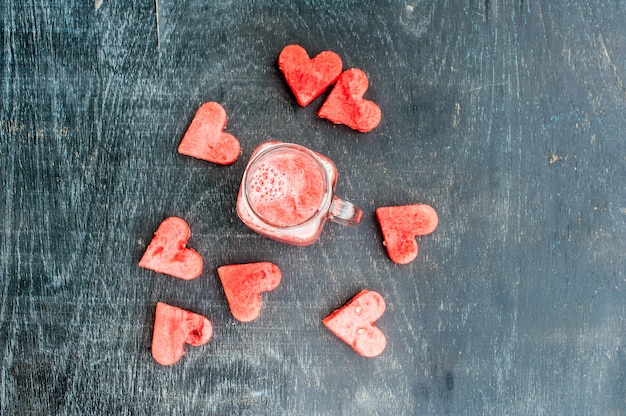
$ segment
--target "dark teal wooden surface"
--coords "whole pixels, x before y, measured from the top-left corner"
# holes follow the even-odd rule
[[[6,1],[0,3],[0,152],[2,193],[0,204],[0,414],[10,414],[475,415],[626,415],[626,254],[626,152],[623,146],[626,129],[626,8],[622,1],[292,1],[189,1]],[[234,208],[239,181],[253,148],[268,139],[298,142],[333,158],[340,172],[338,193],[364,210],[364,221],[357,229],[328,224],[317,244],[304,248],[286,246],[253,234],[238,220]],[[345,66],[363,69],[371,79],[367,97],[379,103],[383,113],[381,125],[370,134],[357,133],[315,117],[323,97],[305,108],[298,107],[275,65],[281,48],[298,42],[312,54],[331,49],[341,55]],[[389,307],[378,323],[389,339],[386,351],[374,360],[360,357],[323,327],[320,320],[363,288],[382,293]],[[214,324],[214,338],[205,346],[191,349],[174,367],[160,367],[149,355],[155,302],[163,301],[206,315]],[[206,268],[199,279],[185,282],[138,268],[138,261],[158,224],[171,214],[185,218],[193,231],[189,244],[204,256]],[[274,261],[284,272],[281,286],[266,297],[261,317],[246,325],[232,319],[216,274],[218,265],[251,261]],[[240,139],[243,154],[234,166],[220,167],[179,155],[175,150],[197,107],[204,101],[219,101],[229,114],[228,131]],[[373,212],[377,206],[428,202],[439,212],[440,225],[434,234],[419,239],[420,253],[415,262],[401,267],[388,260]]]

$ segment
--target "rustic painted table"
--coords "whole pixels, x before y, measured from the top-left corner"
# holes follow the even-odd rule
[[[53,1],[7,0],[0,3],[0,185],[0,414],[443,415],[626,415],[626,155],[626,7],[623,1],[524,0],[484,1],[387,0],[295,1]],[[255,146],[268,139],[300,143],[332,158],[340,171],[337,193],[361,207],[365,217],[356,229],[330,223],[312,247],[287,246],[257,235],[242,224],[235,212],[236,193],[247,161]],[[312,54],[331,49],[340,55],[346,68],[361,68],[371,80],[366,97],[381,105],[383,122],[371,133],[359,133],[316,117],[324,96],[303,109],[297,105],[277,66],[278,53],[289,43],[299,43]],[[323,326],[320,320],[363,288],[382,293],[388,308],[377,324],[387,336],[387,349],[376,359],[361,358]],[[136,266],[158,224],[169,215],[185,218],[193,232],[189,244],[205,257],[205,269],[198,279],[184,282]],[[167,368],[156,364],[150,353],[155,305],[160,300],[207,316],[213,322],[214,336],[205,346],[189,348],[180,362]],[[244,325],[231,316],[215,269],[222,264],[274,261],[284,273],[280,287],[265,296],[261,317]],[[228,111],[228,131],[239,139],[243,153],[234,165],[219,166],[177,154],[176,148],[200,103],[217,101]],[[389,261],[374,213],[377,206],[428,203],[438,211],[440,223],[434,234],[418,238],[420,253],[414,262],[401,266]]]

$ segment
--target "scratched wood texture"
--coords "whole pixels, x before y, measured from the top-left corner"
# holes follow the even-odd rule
[[[258,1],[140,0],[135,2],[6,0],[0,3],[1,64],[0,331],[0,414],[4,414],[477,415],[626,415],[626,208],[624,135],[626,131],[626,9],[622,0],[553,0],[455,1],[415,0]],[[364,209],[363,223],[355,229],[328,223],[318,243],[305,248],[287,246],[251,233],[235,215],[236,193],[245,164],[256,144],[269,139],[298,142],[333,158],[340,172],[337,193]],[[345,66],[363,69],[371,79],[367,96],[382,107],[383,123],[371,133],[360,134],[316,117],[322,98],[305,108],[298,107],[275,65],[281,48],[299,42],[312,54],[331,49],[341,56]],[[386,351],[374,360],[360,357],[323,327],[320,320],[363,288],[383,294],[388,310],[377,323],[389,339]],[[188,349],[184,358],[172,367],[160,367],[149,355],[155,302],[164,301],[207,316],[214,324],[214,337],[206,346]],[[187,220],[193,232],[189,244],[203,255],[207,267],[199,279],[186,282],[138,268],[137,263],[159,222],[173,214]],[[246,325],[232,319],[215,271],[221,264],[272,260],[284,271],[281,287],[265,296],[262,315]],[[428,202],[439,212],[440,224],[434,235],[419,238],[420,254],[415,262],[401,267],[388,260],[373,212],[377,206]],[[228,129],[242,144],[242,156],[233,166],[221,167],[179,155],[175,149],[199,104],[219,101],[229,114]]]

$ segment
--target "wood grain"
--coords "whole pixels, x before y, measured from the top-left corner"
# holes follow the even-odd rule
[[[2,197],[0,201],[0,414],[76,414],[415,415],[543,414],[618,415],[626,413],[626,356],[624,349],[626,290],[626,155],[623,144],[626,127],[626,12],[621,1],[524,0],[444,2],[431,0],[363,1],[139,1],[131,5],[106,0],[37,2],[9,0],[1,3],[0,149]],[[235,215],[236,192],[247,160],[256,145],[270,139],[299,143],[333,158],[340,172],[337,194],[363,208],[364,220],[356,229],[328,223],[319,241],[309,247],[290,247],[251,233]],[[346,68],[361,68],[371,80],[366,97],[380,105],[384,118],[377,129],[363,135],[315,116],[325,97],[299,108],[275,64],[281,48],[290,43],[299,43],[312,54],[331,49],[340,55]],[[360,357],[323,327],[320,320],[364,288],[382,293],[388,308],[376,325],[387,334],[387,350],[374,360]],[[172,214],[186,219],[193,233],[188,244],[204,255],[205,270],[198,280],[185,282],[139,268],[137,263],[159,222]],[[155,305],[159,300],[210,317],[215,336],[205,347],[189,348],[180,363],[166,368],[155,363],[149,352]],[[270,260],[283,270],[281,287],[265,295],[261,316],[249,324],[238,323],[230,314],[215,270],[223,264]],[[419,257],[406,267],[393,264],[387,257],[374,215],[375,207],[426,202],[438,211],[440,222],[435,233],[418,239]],[[175,150],[199,104],[217,100],[228,113],[228,131],[240,140],[243,154],[233,166],[218,166],[180,155]]]

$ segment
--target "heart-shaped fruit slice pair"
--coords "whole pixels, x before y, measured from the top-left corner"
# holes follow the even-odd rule
[[[201,274],[203,267],[203,261],[201,255],[193,249],[186,248],[186,244],[190,235],[190,230],[188,225],[183,219],[176,217],[169,217],[162,222],[156,231],[152,240],[146,250],[139,263],[139,266],[145,268],[161,273],[169,275],[185,280],[190,280],[196,278]]]
[[[225,109],[218,103],[214,102],[206,102],[197,111],[178,148],[179,153],[218,164],[225,165],[234,163],[237,159],[240,153],[240,142],[232,135],[223,131],[227,121]]]
[[[345,305],[322,320],[324,325],[339,338],[348,344],[359,354],[366,357],[373,357],[377,356],[383,352],[386,346],[386,338],[383,332],[373,324],[382,316],[386,308],[383,297],[379,293],[372,291],[364,290],[360,292]]]
[[[378,105],[373,102],[363,98],[369,83],[367,76],[363,71],[355,68],[342,72],[342,62],[340,57],[332,51],[324,51],[310,59],[305,49],[298,45],[288,45],[279,54],[278,65],[296,98],[297,102],[302,106],[306,106],[325,91],[329,86],[336,82],[336,84],[318,113],[321,118],[325,118],[336,124],[343,124],[355,130],[363,132],[372,131],[381,121],[381,111]]]
[[[276,265],[268,262],[257,262],[259,263],[235,264],[222,266],[218,268],[218,274],[223,286],[224,290],[231,312],[236,319],[242,322],[248,322],[254,320],[259,316],[262,305],[261,293],[273,290],[278,286],[281,280],[281,271]]]
[[[418,253],[418,247],[415,237],[430,234],[435,230],[438,224],[438,217],[436,212],[431,206],[424,204],[417,204],[415,205],[410,205],[386,207],[380,207],[376,209],[376,214],[380,224],[385,244],[388,254],[392,261],[399,264],[407,264],[414,260]]]
[[[155,360],[160,364],[168,366],[177,362],[184,354],[184,345],[189,344],[195,346],[199,346],[207,343],[210,339],[212,335],[212,324],[206,317],[177,307],[172,306],[162,302],[158,302],[156,308],[152,345],[152,354]]]

